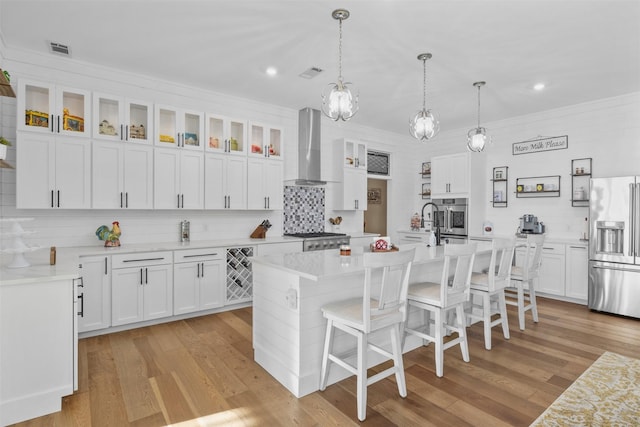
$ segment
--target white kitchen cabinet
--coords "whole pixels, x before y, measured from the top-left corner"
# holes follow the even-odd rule
[[[283,209],[283,166],[282,162],[275,162],[259,158],[249,158],[247,164],[247,208],[253,210],[276,210]]]
[[[5,426],[29,419],[38,417],[61,410],[62,397],[73,394],[74,389],[74,376],[78,374],[75,356],[77,345],[75,286],[73,279],[54,279],[44,278],[39,281],[0,286],[0,425]]]
[[[188,110],[179,109],[168,106],[156,105],[155,110],[155,128],[154,137],[156,145],[162,147],[181,148],[187,150],[203,151],[204,143],[204,114],[200,112]]]
[[[78,332],[84,332],[106,328],[111,326],[111,265],[110,256],[84,256],[80,258],[80,263],[82,279],[78,294],[79,307],[78,308]]]
[[[352,168],[367,171],[367,145],[365,142],[348,139],[341,139],[339,144],[336,148],[340,154],[336,160],[335,158],[336,164],[342,165],[347,168]]]
[[[207,153],[205,156],[205,166],[204,205],[205,209],[225,209],[242,210],[246,209],[247,203],[247,159],[243,157],[230,156],[222,154]]]
[[[92,145],[92,207],[100,209],[117,209],[121,208],[136,209],[153,209],[153,147],[134,144],[125,144],[93,140]]]
[[[172,252],[160,252],[138,253],[112,256],[112,325],[116,326],[171,316],[173,312],[173,267]]]
[[[206,136],[205,147],[206,152],[223,153],[231,155],[245,156],[247,152],[247,120],[234,119],[215,114],[206,114],[206,127],[205,132]]]
[[[16,207],[20,209],[54,208],[75,209],[86,209],[91,207],[91,143],[89,139],[46,135],[30,132],[18,132],[18,149],[16,173]]]
[[[469,153],[461,153],[452,155],[433,157],[431,160],[431,189],[432,191],[431,198],[468,198],[470,190],[470,160]]]
[[[248,156],[253,157],[266,158],[274,160],[282,160],[284,143],[283,136],[283,129],[279,127],[258,123],[249,123],[249,130],[250,146],[248,150]]]
[[[153,106],[151,102],[140,101],[107,94],[93,93],[93,115],[92,126],[94,138],[115,141],[122,141],[146,144],[151,144],[153,140],[153,130],[152,126]]]
[[[88,91],[60,86],[49,83],[31,81],[21,79],[18,83],[17,110],[17,130],[26,131],[51,135],[56,135],[80,137],[90,137],[90,119],[91,97]]]
[[[334,209],[339,210],[346,210],[363,211],[367,210],[367,175],[366,170],[357,169],[355,168],[346,167],[342,169],[342,176],[338,179],[342,182],[335,186],[335,193]]]
[[[354,140],[342,139],[335,141],[333,160],[334,179],[339,182],[335,187],[334,196],[334,209],[339,210],[346,210],[365,211],[367,207],[367,174],[366,161],[367,147],[365,143]]]
[[[536,291],[541,293],[558,296],[565,296],[565,245],[558,243],[550,243],[544,242],[543,247],[541,258],[542,258],[538,280],[536,284]],[[516,249],[516,264],[521,264],[524,256],[522,249]]]
[[[585,301],[588,299],[588,250],[586,245],[575,245],[571,244],[567,245],[566,260],[566,287],[565,292],[567,297],[571,297]]]
[[[174,315],[183,314],[220,307],[224,305],[225,297],[225,250],[221,248],[200,249],[179,251],[174,251]]]
[[[204,160],[203,153],[169,149],[155,148],[154,153],[154,209],[204,209]]]

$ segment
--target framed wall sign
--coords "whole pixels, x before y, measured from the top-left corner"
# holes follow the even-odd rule
[[[564,136],[548,137],[534,139],[521,142],[513,143],[512,148],[512,154],[514,155],[527,154],[539,152],[563,149],[568,149],[568,136],[564,134]]]

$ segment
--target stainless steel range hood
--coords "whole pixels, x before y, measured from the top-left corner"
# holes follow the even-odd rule
[[[297,185],[323,185],[327,183],[321,179],[321,116],[319,110],[308,108],[304,108],[299,111],[299,115],[298,158],[298,176],[294,183]]]

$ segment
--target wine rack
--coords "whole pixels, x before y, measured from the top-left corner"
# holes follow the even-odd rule
[[[238,248],[227,248],[226,253],[227,272],[226,281],[226,303],[235,303],[251,301],[252,297],[253,278],[251,258],[254,254],[254,247],[242,247]]]

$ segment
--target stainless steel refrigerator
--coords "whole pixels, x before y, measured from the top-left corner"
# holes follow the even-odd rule
[[[640,176],[619,177],[591,179],[590,194],[589,278],[588,305],[590,309],[640,318]]]

